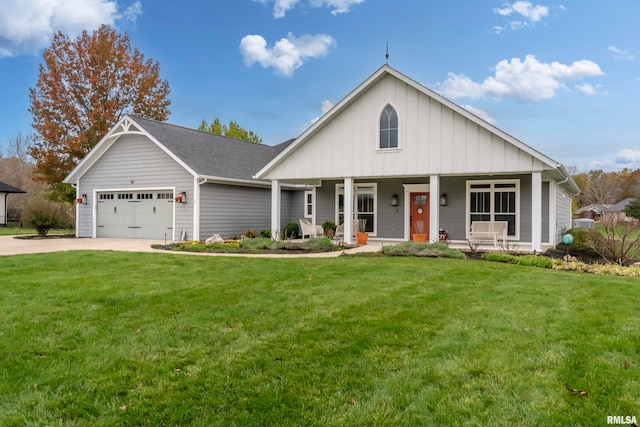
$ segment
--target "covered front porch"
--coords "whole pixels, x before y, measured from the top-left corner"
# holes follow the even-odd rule
[[[448,243],[459,249],[470,249],[468,244],[470,224],[474,221],[507,221],[509,225],[507,248],[525,252],[538,252],[555,245],[558,240],[552,199],[556,197],[556,187],[553,181],[545,177],[543,171],[524,174],[482,175],[432,175],[424,177],[355,178],[329,179],[295,183],[306,185],[305,212],[310,222],[320,225],[327,220],[344,225],[344,241],[353,245],[355,232],[353,221],[345,221],[345,218],[364,219],[371,244],[389,244],[412,240],[415,233],[426,234],[429,241],[438,241],[441,230],[446,230]],[[272,235],[277,235],[282,225],[281,181],[272,179]],[[482,241],[479,250],[501,250]]]

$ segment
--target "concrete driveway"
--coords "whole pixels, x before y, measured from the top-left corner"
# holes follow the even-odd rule
[[[126,239],[104,238],[95,239],[89,238],[67,238],[45,239],[17,239],[12,236],[0,236],[0,256],[10,255],[54,252],[76,250],[108,250],[121,251],[144,252],[160,252],[150,247],[155,243],[163,244],[163,241],[138,239]]]
[[[138,252],[151,252],[169,254],[216,256],[241,256],[271,258],[302,258],[306,257],[315,258],[336,257],[342,255],[341,251],[307,254],[257,254],[253,255],[241,254],[216,254],[208,253],[164,251],[150,248],[152,244],[164,244],[163,240],[131,239],[107,238],[66,238],[44,239],[17,239],[12,236],[0,236],[0,256],[55,252],[77,250],[104,250]],[[345,253],[376,252],[381,249],[381,245],[370,244],[346,250]]]

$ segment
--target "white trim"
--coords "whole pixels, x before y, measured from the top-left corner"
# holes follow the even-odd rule
[[[467,240],[469,239],[470,221],[470,195],[471,185],[476,185],[491,184],[491,188],[489,188],[491,194],[490,199],[490,215],[495,215],[494,208],[494,196],[496,191],[495,184],[515,184],[515,191],[516,195],[515,206],[515,235],[508,235],[507,240],[520,241],[520,223],[521,219],[520,200],[520,179],[498,179],[494,180],[466,180],[466,195],[465,218],[465,235]]]
[[[315,224],[315,187],[311,190],[305,190],[304,192],[303,217],[311,220],[312,223]],[[308,213],[308,209],[309,205],[308,200],[308,196],[311,196],[311,214]]]
[[[377,228],[378,216],[377,212],[378,198],[378,183],[362,183],[358,182],[358,183],[353,184],[353,193],[352,197],[353,209],[352,216],[353,220],[357,214],[357,203],[356,198],[358,194],[358,188],[365,187],[373,187],[374,205],[372,213],[364,213],[367,214],[373,214],[374,219],[373,230],[369,235],[371,237],[377,236]],[[339,189],[347,187],[343,184],[335,184],[335,202],[334,206],[335,214],[335,223],[339,225]],[[344,192],[345,208],[344,216],[345,228],[347,223],[346,206],[346,191]],[[345,236],[346,234],[346,227],[345,229]]]
[[[420,192],[430,193],[430,184],[403,184],[404,190],[404,240],[406,241],[410,240],[410,194]]]
[[[557,246],[558,227],[557,214],[557,189],[556,182],[552,180],[546,182],[550,183],[549,184],[548,197],[548,204],[549,208],[548,217],[548,241],[553,247]]]
[[[97,216],[98,200],[97,193],[116,192],[130,192],[151,191],[152,192],[170,190],[175,196],[176,192],[176,186],[163,186],[161,187],[144,187],[124,188],[120,187],[112,188],[94,188],[92,193],[93,201],[93,225],[92,238],[97,238]],[[175,242],[176,224],[176,203],[173,203],[172,224],[172,232],[173,234],[171,240]],[[79,230],[76,227],[76,232]]]
[[[429,220],[430,218],[429,231],[429,240],[432,242],[439,242],[439,208],[440,180],[438,175],[430,175],[430,197],[429,199],[430,203]]]
[[[199,241],[200,239],[200,185],[198,177],[196,176],[193,183],[193,227],[192,238],[189,240]]]
[[[531,174],[532,184],[531,198],[532,196],[531,208],[532,212],[531,217],[531,229],[532,251],[540,252],[542,248],[542,172],[534,172]]]
[[[354,196],[354,181],[352,177],[345,177],[344,182],[344,212],[343,210],[344,218],[344,242],[348,244],[353,244],[353,236],[356,230],[353,230],[353,222],[352,220],[354,216],[353,202]],[[336,220],[338,217],[338,211],[337,184],[336,186],[336,202],[335,206],[336,216]]]
[[[391,102],[386,102],[383,106],[378,112],[376,127],[377,131],[377,138],[373,138],[376,141],[375,148],[376,153],[382,153],[398,151],[402,151],[401,141],[400,134],[400,115],[398,112],[398,108]],[[398,120],[397,129],[397,146],[384,148],[380,147],[380,121],[383,113],[387,106],[391,106],[391,107],[395,112]]]
[[[281,218],[281,186],[279,180],[272,180],[271,185],[272,185],[271,192],[271,233],[272,239],[277,240],[279,239],[280,228]]]

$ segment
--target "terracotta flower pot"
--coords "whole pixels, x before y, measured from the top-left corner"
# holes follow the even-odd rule
[[[366,245],[368,240],[368,233],[366,232],[356,232],[357,244],[362,245]]]
[[[413,240],[416,242],[426,242],[427,235],[425,234],[413,234]]]

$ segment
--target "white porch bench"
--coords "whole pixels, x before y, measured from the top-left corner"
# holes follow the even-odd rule
[[[498,242],[500,241],[503,248],[506,246],[507,239],[508,221],[473,221],[471,225],[471,230],[469,234],[470,240],[474,242],[492,241],[495,247],[498,247]]]

